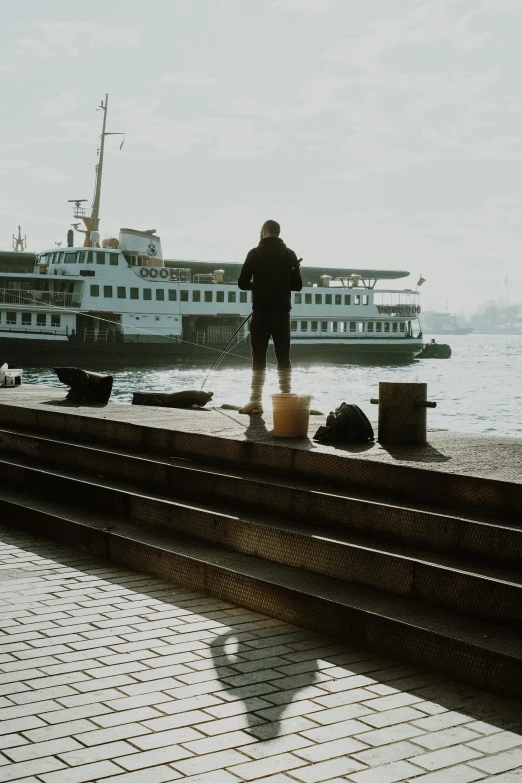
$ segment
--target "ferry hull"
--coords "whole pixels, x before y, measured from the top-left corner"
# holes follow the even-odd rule
[[[62,340],[54,341],[34,339],[16,339],[0,337],[0,362],[8,362],[11,366],[45,368],[62,365],[88,365],[93,368],[140,367],[168,366],[178,362],[184,362],[211,365],[218,357],[222,347],[179,342],[152,343],[148,342],[111,342],[87,343]],[[316,362],[392,364],[412,362],[423,347],[423,339],[404,343],[367,343],[362,340],[342,344],[338,343],[304,344],[296,341],[292,343],[291,357],[295,363],[307,363]],[[250,342],[242,342],[229,349],[229,353],[224,360],[229,364],[243,362],[250,357]],[[275,358],[271,344],[268,353],[268,360],[274,364]]]

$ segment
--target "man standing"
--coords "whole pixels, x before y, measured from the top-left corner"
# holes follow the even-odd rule
[[[240,413],[263,413],[262,396],[266,372],[266,355],[269,341],[272,336],[277,361],[280,391],[288,394],[291,390],[290,330],[291,291],[300,291],[303,286],[296,254],[286,246],[280,237],[280,227],[278,223],[269,219],[262,226],[259,245],[249,252],[242,268],[238,282],[239,289],[252,290],[253,312],[250,330],[252,357],[252,388],[250,402],[240,409]]]

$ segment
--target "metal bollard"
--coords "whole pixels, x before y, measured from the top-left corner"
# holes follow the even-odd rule
[[[379,404],[378,429],[378,441],[382,443],[409,445],[424,444],[427,440],[427,407],[435,408],[438,403],[427,401],[427,383],[405,383],[379,382],[379,398],[370,400],[371,404]]]

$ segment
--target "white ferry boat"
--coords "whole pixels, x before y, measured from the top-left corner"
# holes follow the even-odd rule
[[[240,265],[224,265],[226,269],[214,269],[208,263],[164,261],[160,238],[154,230],[120,229],[118,238],[108,237],[100,242],[99,217],[104,148],[108,97],[102,104],[104,114],[93,208],[85,208],[82,200],[74,200],[74,216],[85,224],[83,246],[75,246],[73,230],[69,230],[67,245],[37,254],[32,271],[0,271],[0,359],[11,364],[37,367],[90,362],[109,367],[119,364],[169,364],[185,358],[208,361],[227,343],[251,312],[251,292],[240,291],[237,286]],[[324,358],[347,363],[355,360],[410,361],[422,350],[424,343],[418,317],[420,310],[418,290],[390,288],[386,283],[408,276],[409,272],[359,269],[334,270],[302,267],[304,290],[292,294],[291,326],[294,358]],[[248,323],[242,325],[230,352],[248,355]]]

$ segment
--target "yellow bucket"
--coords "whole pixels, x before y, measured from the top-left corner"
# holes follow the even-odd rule
[[[273,414],[273,429],[274,435],[278,437],[299,438],[306,438],[308,435],[308,431],[310,411],[311,395],[301,395],[290,393],[286,394],[276,394],[272,395]]]

